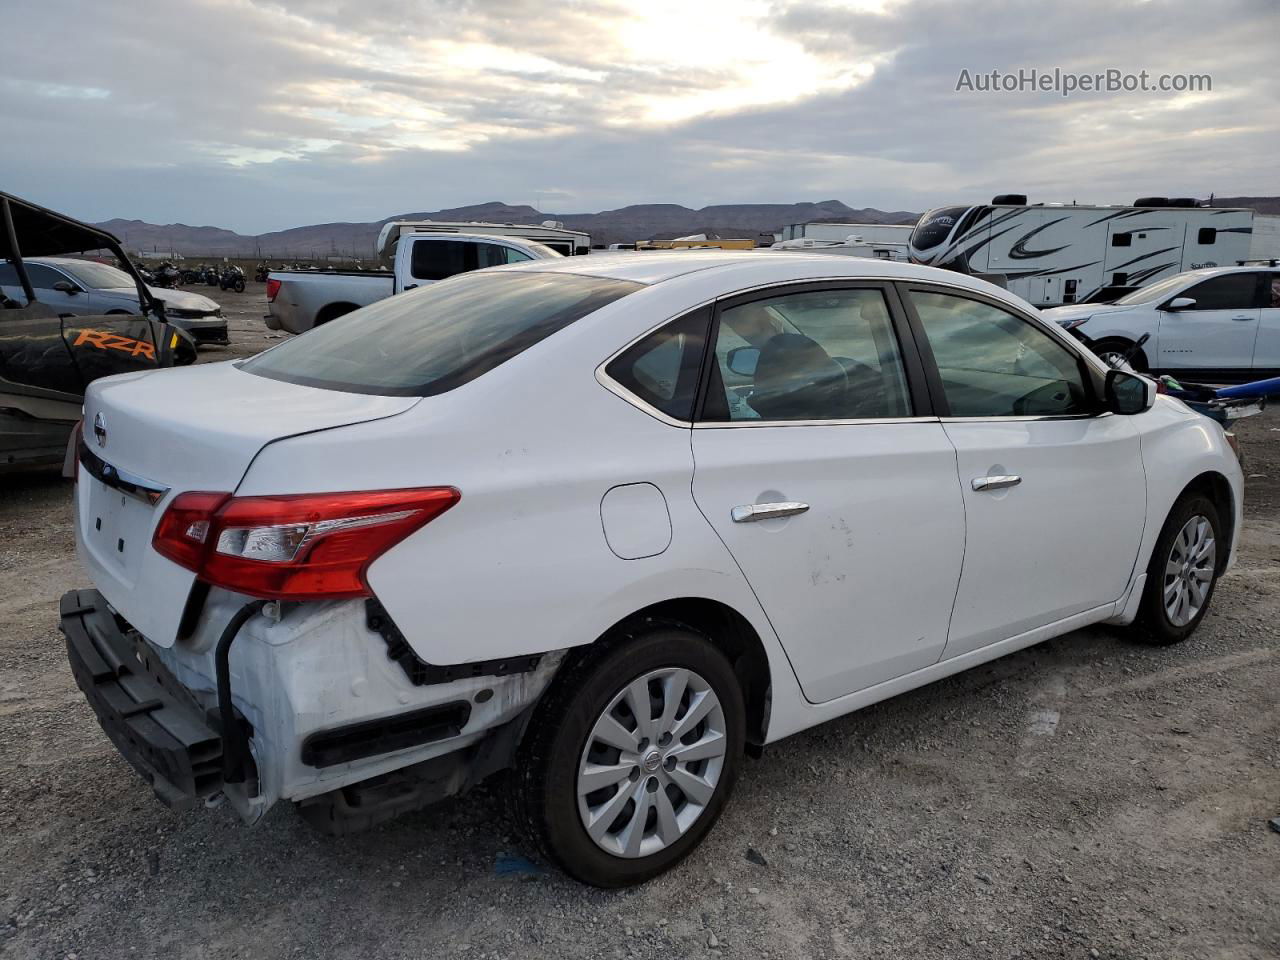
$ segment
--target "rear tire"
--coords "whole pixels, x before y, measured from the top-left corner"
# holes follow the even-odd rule
[[[577,880],[611,889],[641,883],[675,866],[698,845],[714,825],[731,792],[741,766],[745,729],[744,695],[727,657],[704,635],[676,622],[647,620],[623,629],[584,651],[562,671],[538,705],[516,759],[513,780],[514,817],[522,832],[547,858]]]
[[[1216,505],[1205,495],[1197,492],[1185,494],[1176,502],[1161,531],[1150,560],[1137,622],[1139,638],[1156,645],[1167,645],[1183,641],[1194,632],[1208,611],[1224,558],[1221,553],[1225,546],[1221,536],[1222,526]]]

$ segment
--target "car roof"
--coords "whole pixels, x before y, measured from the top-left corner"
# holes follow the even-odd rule
[[[87,262],[100,263],[98,260],[86,260],[82,258],[61,257],[51,256],[41,256],[28,258],[24,257],[24,262],[31,263],[55,266],[73,266]]]
[[[520,244],[535,244],[546,246],[543,241],[535,237],[528,237],[494,233],[442,232],[436,233],[428,232],[405,235],[407,237],[416,240],[426,239],[465,240],[474,240],[489,243],[497,241],[508,241]]]
[[[960,273],[906,262],[803,251],[773,251],[766,248],[758,250],[704,250],[637,252],[605,252],[517,264],[499,268],[503,270],[568,273],[629,281],[651,285],[696,273],[713,271],[736,274],[749,279],[743,286],[793,279],[822,278],[905,280],[931,280],[990,293],[994,291],[1017,302],[1018,298],[981,279]]]
[[[1215,276],[1232,273],[1264,271],[1271,271],[1279,268],[1271,267],[1264,263],[1253,263],[1249,264],[1201,268],[1185,271],[1174,276],[1200,280]]]

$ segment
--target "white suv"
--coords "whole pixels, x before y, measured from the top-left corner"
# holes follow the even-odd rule
[[[1199,380],[1246,380],[1280,376],[1280,267],[1272,260],[1268,266],[1243,266],[1194,270],[1175,275],[1131,293],[1113,304],[1083,304],[1043,310],[1044,317],[1063,325],[1085,321],[1079,329],[1094,341],[1095,349],[1103,356],[1126,353],[1144,333],[1151,336],[1130,362],[1139,371],[1168,372]]]
[[[1194,631],[1233,555],[1240,523],[1242,473],[1220,427],[1131,373],[1112,370],[1000,288],[947,271],[862,258],[685,251],[538,261],[463,275],[382,301],[245,361],[98,380],[88,389],[76,500],[78,554],[97,587],[67,593],[60,609],[73,672],[105,730],[165,802],[183,806],[222,792],[247,821],[284,799],[325,830],[352,830],[460,791],[508,766],[522,823],[550,858],[580,880],[609,887],[642,881],[674,865],[707,834],[731,791],[744,753],[885,698],[1091,623],[1140,621],[1148,638],[1171,643]]]

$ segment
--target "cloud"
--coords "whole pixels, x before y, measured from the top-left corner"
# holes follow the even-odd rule
[[[1191,2],[945,3],[928,0],[650,0],[646,2],[483,2],[192,0],[188,3],[86,4],[72,0],[11,0],[4,20],[22,26],[22,42],[8,41],[0,70],[1,186],[84,217],[215,223],[247,231],[500,199],[568,212],[652,201],[715,203],[839,198],[856,206],[915,208],[1018,190],[1046,200],[1123,201],[1140,194],[1274,193],[1280,122],[1274,40],[1280,33],[1280,10],[1269,0],[1225,0],[1212,10]],[[1213,91],[1205,94],[957,93],[959,72],[1030,69],[1212,74]]]

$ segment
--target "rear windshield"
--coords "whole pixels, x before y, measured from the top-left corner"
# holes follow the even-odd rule
[[[330,322],[244,362],[240,368],[257,375],[302,385],[365,394],[401,396],[429,396],[444,393],[480,376],[566,326],[643,286],[633,282],[557,273],[468,273],[383,300]]]

